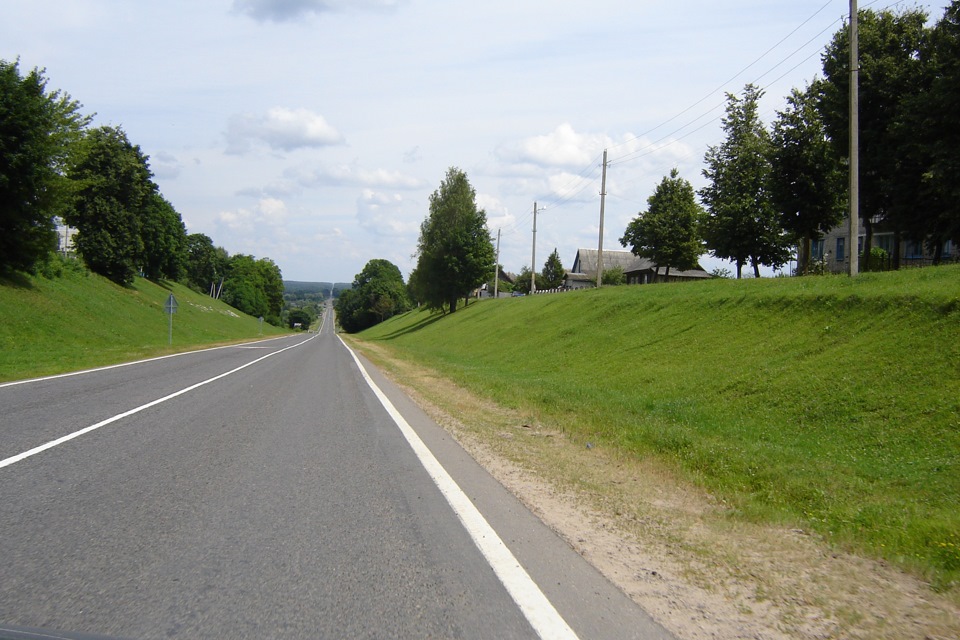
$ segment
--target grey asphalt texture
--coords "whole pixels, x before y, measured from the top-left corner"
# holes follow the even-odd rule
[[[130,638],[533,638],[535,634],[363,379],[328,322],[319,336],[299,336],[193,354],[65,378],[0,388],[0,460],[300,342],[309,341],[226,377],[0,470],[0,623]],[[367,368],[581,638],[670,638],[667,634],[512,497],[390,383]]]

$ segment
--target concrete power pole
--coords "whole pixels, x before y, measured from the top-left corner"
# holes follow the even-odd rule
[[[602,287],[603,263],[603,247],[604,225],[604,213],[605,197],[606,193],[605,188],[607,164],[607,150],[605,149],[603,153],[602,175],[601,188],[599,235],[597,262],[597,287]]]
[[[495,280],[494,299],[498,299],[498,293],[499,277],[500,265],[499,261],[500,247],[501,229],[498,229],[496,255]]]
[[[850,171],[849,196],[850,200],[849,245],[848,252],[850,256],[849,276],[854,277],[858,275],[859,265],[859,250],[858,246],[859,224],[859,96],[858,13],[857,0],[850,0],[850,150]]]
[[[531,285],[530,289],[531,293],[535,293],[536,289],[535,281],[536,269],[535,265],[536,263],[535,259],[536,249],[536,234],[537,230],[536,226],[537,214],[537,203],[534,201],[533,218],[533,240],[531,264]]]

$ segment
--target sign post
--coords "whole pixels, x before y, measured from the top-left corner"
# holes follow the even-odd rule
[[[173,294],[171,292],[166,302],[164,308],[169,317],[169,321],[168,344],[172,345],[172,322],[173,314],[177,312],[178,304]]]
[[[259,318],[259,335],[262,336],[263,334],[262,328],[264,319],[262,315]]]

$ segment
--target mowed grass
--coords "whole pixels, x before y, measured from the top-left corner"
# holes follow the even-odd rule
[[[960,265],[857,277],[813,277],[624,287],[479,302],[446,317],[415,310],[361,333],[361,340],[379,341],[497,403],[519,410],[583,443],[600,442],[633,456],[658,458],[724,501],[731,517],[794,526],[817,532],[839,547],[886,559],[929,580],[937,590],[953,591],[960,580]]]
[[[60,278],[20,277],[0,281],[0,381],[54,374],[182,351],[207,345],[256,338],[260,330],[259,320],[240,313],[228,306],[175,283],[160,284],[138,278],[130,288],[121,287],[97,275],[76,269],[66,269]],[[169,318],[163,306],[171,292],[180,306],[173,318],[173,342],[169,346]],[[263,323],[263,335],[277,335],[285,331]]]

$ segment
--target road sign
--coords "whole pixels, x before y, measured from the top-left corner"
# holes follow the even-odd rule
[[[169,317],[168,344],[172,344],[172,315],[177,312],[178,304],[173,294],[171,292],[166,302],[164,308]]]

